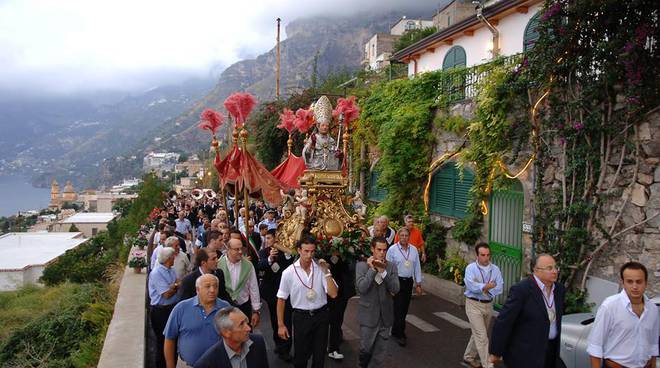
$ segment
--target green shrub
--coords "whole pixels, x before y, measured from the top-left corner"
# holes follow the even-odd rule
[[[446,247],[446,237],[448,229],[438,222],[431,222],[425,227],[424,231],[425,247],[427,255],[427,261],[424,267],[424,271],[432,274],[439,275],[439,267],[438,260],[445,257]]]
[[[98,360],[107,325],[111,319],[114,301],[112,295],[105,286],[98,284],[87,284],[73,285],[69,284],[61,287],[59,300],[42,300],[43,304],[48,305],[49,310],[14,330],[0,346],[0,366],[39,367],[87,367],[94,366]],[[41,294],[32,292],[35,296]]]
[[[467,264],[466,260],[457,252],[453,252],[445,259],[439,261],[440,271],[440,277],[444,279],[452,281],[460,285],[464,285],[464,275]]]

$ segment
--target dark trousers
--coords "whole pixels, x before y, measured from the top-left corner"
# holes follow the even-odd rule
[[[248,322],[250,325],[251,327],[252,307],[251,302],[249,299],[248,301],[240,305],[234,305],[238,308],[247,316],[248,320]]]
[[[151,306],[150,317],[152,328],[156,337],[156,368],[165,368],[166,366],[164,355],[164,337],[163,333],[167,323],[170,314],[176,303],[165,306]]]
[[[337,298],[332,299],[328,298],[329,318],[329,329],[328,352],[338,351],[343,337],[341,328],[343,323],[345,310],[346,310],[348,300],[338,295]]]
[[[293,322],[294,366],[297,368],[306,368],[310,356],[312,356],[312,368],[323,368],[325,359],[326,347],[328,332],[328,309],[324,307],[313,313],[294,309],[292,317]]]
[[[399,277],[400,289],[393,299],[393,307],[394,315],[391,335],[400,338],[405,337],[405,329],[406,323],[405,319],[409,308],[413,286],[413,278],[405,278]]]
[[[266,300],[267,305],[269,310],[271,326],[273,331],[273,338],[275,345],[275,354],[288,354],[291,349],[291,339],[287,340],[281,339],[278,334],[277,307],[277,297],[273,300]],[[285,301],[284,320],[285,325],[289,331],[292,331],[292,320],[291,322],[292,309],[289,298]]]
[[[544,368],[556,368],[557,364],[558,346],[558,338],[554,338],[556,339],[549,340],[546,348],[545,361]]]

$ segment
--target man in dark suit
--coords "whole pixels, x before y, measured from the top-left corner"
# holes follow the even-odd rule
[[[381,367],[385,356],[386,346],[389,334],[393,321],[393,298],[399,291],[399,282],[396,265],[385,260],[388,247],[387,240],[383,237],[376,237],[371,241],[372,256],[368,258],[366,262],[359,262],[356,267],[356,289],[360,296],[358,311],[358,321],[360,321],[360,332],[361,336],[359,360],[359,367]]]
[[[268,368],[268,363],[265,342],[262,336],[254,334],[250,334],[251,329],[248,318],[241,310],[236,307],[229,307],[221,310],[217,313],[214,321],[217,329],[222,336],[219,342],[212,346],[194,365],[195,368],[221,368],[237,366],[243,366],[244,361],[247,368]]]
[[[204,248],[198,250],[195,256],[195,262],[196,268],[182,279],[181,283],[181,287],[179,290],[180,300],[183,300],[191,298],[197,295],[195,284],[197,278],[204,274],[210,273],[216,276],[219,280],[218,293],[217,297],[225,301],[229,302],[230,298],[225,286],[224,273],[217,270],[218,260],[217,253],[214,249],[208,248]]]
[[[533,275],[512,286],[509,291],[508,298],[497,318],[493,327],[490,345],[490,363],[496,363],[502,360],[508,368],[525,368],[529,367],[548,368],[556,368],[559,352],[559,345],[561,334],[561,322],[564,304],[565,289],[561,283],[557,283],[559,270],[553,257],[547,254],[539,254],[532,263]]]
[[[275,230],[268,230],[265,237],[265,247],[259,251],[259,256],[258,271],[262,272],[263,274],[260,286],[260,294],[268,306],[273,334],[273,338],[275,346],[274,352],[282,359],[286,361],[290,361],[291,340],[285,340],[280,338],[278,334],[277,313],[277,292],[279,288],[282,272],[295,261],[293,256],[280,251],[274,247],[276,234]],[[291,318],[292,308],[288,299],[285,305],[285,325],[291,330]]]

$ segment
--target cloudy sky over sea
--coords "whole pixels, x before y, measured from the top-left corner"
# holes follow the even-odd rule
[[[212,68],[226,66],[243,58],[256,56],[274,47],[276,35],[275,18],[282,17],[284,25],[294,19],[306,16],[355,14],[366,10],[396,8],[401,0],[336,0],[330,1],[284,0],[231,1],[219,0],[56,0],[0,0],[0,89],[17,92],[30,91],[65,93],[103,89],[141,90],[159,84],[175,82],[191,77],[206,77]],[[439,0],[419,0],[406,3],[425,8],[437,5]]]

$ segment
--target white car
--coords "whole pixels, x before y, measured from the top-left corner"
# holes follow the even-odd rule
[[[563,316],[562,321],[562,329],[560,351],[560,368],[591,368],[590,358],[587,352],[587,340],[595,317],[595,313],[577,313]],[[660,295],[650,300],[660,308]],[[660,368],[660,357],[656,362],[656,366]]]

